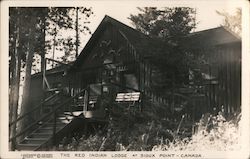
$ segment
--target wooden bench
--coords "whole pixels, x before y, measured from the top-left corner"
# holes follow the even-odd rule
[[[125,106],[126,109],[130,110],[130,108],[134,108],[132,110],[134,113],[137,108],[140,112],[141,110],[140,99],[141,93],[139,92],[131,92],[129,93],[118,93],[115,100],[117,103],[118,104],[122,106],[123,107]],[[138,103],[138,107],[135,107],[135,104]]]
[[[119,102],[136,102],[140,100],[140,92],[131,92],[129,93],[118,93],[116,97],[116,100],[114,101]]]

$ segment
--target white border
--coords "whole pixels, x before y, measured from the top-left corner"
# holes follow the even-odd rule
[[[27,7],[36,6],[76,6],[84,5],[90,6],[96,3],[103,3],[104,8],[109,6],[110,7],[114,7],[133,4],[135,6],[153,6],[157,3],[163,6],[191,6],[196,3],[202,3],[209,6],[209,3],[218,3],[219,6],[224,4],[231,5],[240,4],[242,7],[243,18],[242,41],[242,111],[242,118],[243,124],[242,129],[242,142],[245,144],[242,144],[242,151],[236,152],[204,152],[206,151],[198,152],[163,152],[169,154],[173,153],[178,154],[192,153],[190,154],[198,153],[202,155],[202,158],[250,158],[250,140],[249,136],[250,128],[250,108],[249,110],[250,102],[250,75],[249,66],[250,58],[249,43],[250,45],[249,36],[249,29],[250,15],[249,2],[246,0],[241,0],[236,1],[232,0],[216,1],[200,1],[196,0],[190,1],[172,1],[163,0],[155,1],[148,1],[144,0],[134,1],[130,0],[130,1],[85,1],[61,1],[57,0],[51,1],[17,1],[1,1],[1,26],[1,42],[0,49],[1,47],[0,58],[0,71],[1,76],[0,81],[0,99],[1,103],[0,108],[0,124],[1,128],[0,133],[0,139],[1,143],[0,148],[0,157],[5,159],[10,158],[20,158],[21,154],[25,154],[25,151],[19,152],[12,152],[8,151],[8,92],[8,23],[8,6],[23,6]],[[53,154],[53,158],[63,158],[60,154],[64,152],[28,152],[28,154]],[[139,157],[141,153],[142,154],[158,154],[161,152],[124,152],[128,154],[127,158],[131,158],[131,155],[136,153]],[[85,158],[89,158],[88,154],[94,153],[92,152],[65,152],[71,155],[70,159],[76,154],[85,153]],[[104,152],[109,155],[118,153],[116,152]],[[96,152],[99,153],[105,153],[103,152]],[[110,156],[105,158],[110,158]]]

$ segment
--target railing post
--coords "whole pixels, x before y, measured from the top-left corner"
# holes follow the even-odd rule
[[[142,90],[141,95],[141,97],[139,105],[139,112],[143,112],[142,111],[144,104],[144,99],[147,99],[143,96],[145,96],[145,94]]]
[[[47,60],[48,59],[44,58],[44,62],[42,67],[44,68],[40,71],[42,71],[42,84],[43,92],[42,101],[43,105],[42,103],[41,107],[39,114],[40,113],[39,115],[42,115],[43,114],[44,104],[46,97],[46,84],[45,80],[46,72],[46,66]]]
[[[53,127],[53,145],[56,145],[56,124],[57,116],[57,112],[55,109],[54,114]]]

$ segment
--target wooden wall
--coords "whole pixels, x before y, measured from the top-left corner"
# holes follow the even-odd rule
[[[221,109],[222,104],[227,114],[231,114],[235,112],[240,110],[241,104],[241,48],[240,44],[232,44],[230,45],[225,45],[214,48],[213,57],[212,55],[209,59],[211,65],[209,66],[212,71],[212,69],[216,70],[216,68],[218,73],[217,76],[217,81],[212,81],[206,85],[207,97],[209,104],[210,110],[214,107],[218,109]],[[212,63],[214,59],[217,59],[216,64]]]

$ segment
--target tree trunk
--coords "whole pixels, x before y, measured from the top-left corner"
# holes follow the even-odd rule
[[[55,55],[56,41],[57,32],[57,28],[55,25],[54,32],[53,45],[52,55],[52,59],[55,60]],[[52,61],[52,68],[54,68],[54,61]]]
[[[79,35],[78,31],[79,33],[78,29],[79,31],[78,26],[78,13],[79,7],[76,7],[76,22],[75,26],[76,36],[76,51],[75,58],[79,57],[78,56],[78,52],[79,40]]]
[[[45,96],[46,94],[45,90],[46,86],[44,78],[44,74],[46,70],[46,58],[45,60],[46,54],[46,20],[48,16],[48,9],[46,9],[48,8],[44,9],[44,13],[42,17],[42,31],[41,29],[42,35],[42,39],[41,44],[42,46],[40,54],[41,58],[41,70],[42,76],[41,81],[43,93],[43,101],[45,100]],[[43,110],[43,109],[42,107],[41,114]],[[44,106],[45,105],[41,106],[44,107]]]
[[[19,95],[20,77],[21,59],[20,53],[19,50],[19,20],[17,17],[16,32],[15,39],[14,46],[15,44],[14,52],[14,56],[10,57],[14,59],[12,59],[13,68],[11,84],[10,88],[9,107],[9,122],[12,122],[16,120],[17,119],[18,107]],[[10,128],[10,138],[16,135],[16,124],[15,124],[11,127]],[[15,150],[16,143],[15,139],[14,141],[10,143],[10,146],[11,150]]]
[[[29,38],[30,36],[28,43],[27,51],[26,56],[26,63],[24,81],[23,90],[23,94],[21,108],[21,115],[22,115],[27,112],[28,112],[29,108],[28,101],[29,103],[30,89],[31,73],[33,57],[34,53],[34,45],[35,37],[34,39],[35,28],[34,30],[35,26],[34,24],[32,28],[32,25],[29,29]],[[26,118],[21,122],[20,126],[20,130],[23,130],[27,124],[27,118]],[[31,20],[31,24],[33,24],[35,23],[34,19],[36,18],[34,17],[30,17],[34,20]]]
[[[46,26],[45,22],[46,24],[46,18],[44,17],[46,16],[42,17],[43,28],[42,29],[42,39],[41,43],[43,43],[40,45],[43,45],[41,49],[40,55],[41,57],[41,67],[40,65],[41,69],[42,74],[44,70],[45,60],[45,53],[46,55],[45,50],[45,36],[46,32],[45,34]],[[42,83],[44,87],[43,79],[42,82]]]

